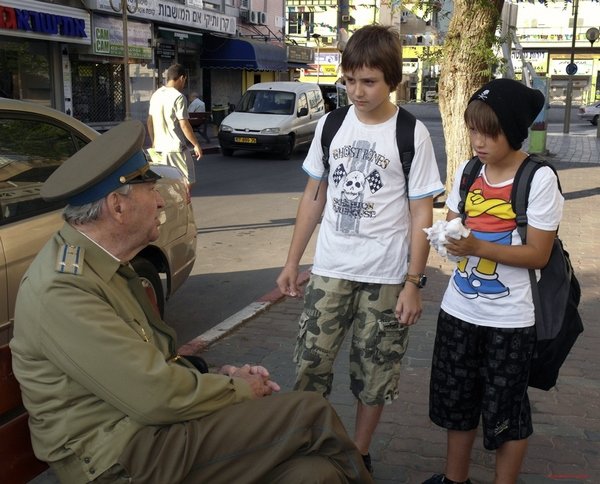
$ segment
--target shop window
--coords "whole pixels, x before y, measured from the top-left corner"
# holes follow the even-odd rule
[[[24,40],[17,42],[3,39],[0,43],[0,97],[2,97],[32,101],[46,105],[51,107],[52,87],[49,59],[49,42],[33,41],[29,42]]]
[[[72,60],[73,113],[76,118],[86,123],[102,123],[123,121],[125,117],[124,69],[122,64],[109,64],[86,62],[81,62],[77,60]]]
[[[11,222],[56,209],[64,205],[63,201],[54,203],[45,202],[40,195],[41,186],[57,167],[86,143],[63,128],[44,121],[28,119],[0,119],[0,197],[0,224]]]

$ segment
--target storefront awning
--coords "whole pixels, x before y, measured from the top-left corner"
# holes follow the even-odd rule
[[[206,68],[221,68],[272,71],[284,71],[288,70],[287,58],[285,49],[274,44],[255,40],[209,36],[205,36],[203,52],[201,56],[201,67]]]

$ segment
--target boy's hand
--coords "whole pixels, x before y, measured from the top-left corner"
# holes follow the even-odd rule
[[[459,240],[448,236],[447,242],[445,245],[447,252],[453,256],[462,257],[477,255],[477,251],[479,246],[480,241],[475,237],[471,233],[466,237],[461,237]]]
[[[422,303],[420,289],[415,285],[409,282],[408,281],[400,293],[396,307],[395,313],[396,317],[400,323],[405,326],[410,326],[417,323],[422,313]]]
[[[298,276],[298,266],[285,265],[283,269],[276,281],[278,287],[282,294],[292,297],[301,297],[303,294],[302,289],[298,286],[297,282]]]

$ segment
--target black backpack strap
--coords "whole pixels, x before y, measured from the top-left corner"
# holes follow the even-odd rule
[[[475,156],[469,160],[465,166],[464,170],[463,170],[459,186],[459,190],[460,200],[458,206],[459,213],[464,224],[466,217],[465,209],[466,197],[470,188],[481,171],[482,163],[477,156]]]
[[[537,170],[543,166],[547,166],[551,168],[556,176],[559,189],[562,193],[560,182],[556,169],[549,163],[535,156],[528,156],[519,167],[515,175],[511,195],[511,204],[516,217],[517,230],[522,240],[523,245],[526,241],[527,223],[528,223],[527,214],[528,201],[533,178]]]
[[[329,159],[331,143],[335,135],[341,126],[350,107],[349,105],[330,111],[327,115],[324,122],[321,137],[321,142],[323,154],[322,161],[326,172],[328,172],[330,167]]]
[[[411,113],[399,106],[398,111],[396,129],[396,140],[406,184],[406,191],[408,194],[408,182],[411,166],[415,153],[414,140],[414,136],[416,121],[416,117]]]
[[[559,178],[555,168],[550,164],[540,158],[533,156],[529,156],[522,162],[515,175],[511,195],[511,204],[516,216],[517,231],[521,239],[523,246],[526,242],[527,232],[527,210],[530,191],[533,178],[537,170],[544,166],[550,167],[554,172],[557,179],[559,190],[562,192]],[[541,308],[541,302],[535,270],[529,269],[529,275],[533,302],[536,309],[536,323],[541,316],[538,309]]]

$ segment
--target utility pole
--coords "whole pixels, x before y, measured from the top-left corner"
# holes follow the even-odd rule
[[[570,59],[570,63],[567,67],[567,73],[569,76],[566,95],[563,134],[568,134],[570,130],[570,122],[572,99],[573,82],[572,77],[577,71],[577,66],[574,61],[576,39],[577,35],[577,28],[578,8],[579,0],[573,0],[573,23],[572,42]]]
[[[598,28],[592,27],[593,28],[589,28],[586,32],[586,37],[591,44],[592,49],[594,43],[600,36],[600,31]],[[600,138],[600,122],[598,122],[597,125],[597,138]],[[600,90],[600,86],[596,84],[596,91]],[[594,96],[593,95],[595,101],[596,98],[594,94]],[[599,82],[598,79],[597,82]]]
[[[122,15],[123,31],[123,58],[124,76],[125,120],[127,121],[131,118],[130,107],[130,78],[129,63],[128,40],[128,12],[133,14],[137,11],[138,5],[138,0],[120,0],[120,6],[116,7],[113,0],[109,0],[113,11],[117,12],[121,11]],[[134,5],[131,9],[129,5],[130,2],[134,4]]]
[[[130,120],[130,106],[129,65],[128,42],[128,5],[127,0],[121,0],[122,15],[123,19],[123,47],[124,51],[123,55],[124,71],[124,85],[125,107],[125,121]]]
[[[316,60],[317,72],[317,85],[319,82],[321,65],[320,62],[320,41],[321,35],[317,33],[312,33],[312,37],[315,41],[317,48],[316,56],[317,56]]]

